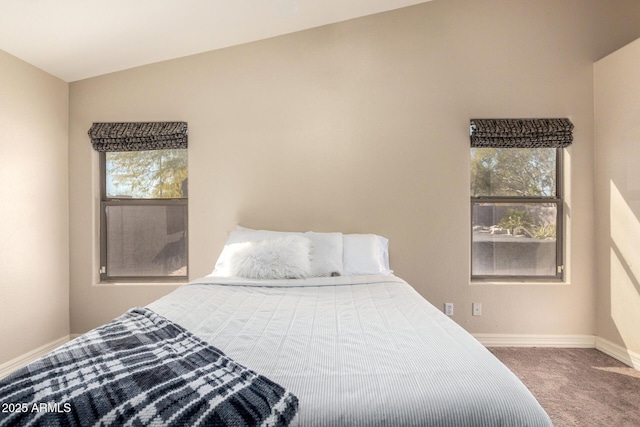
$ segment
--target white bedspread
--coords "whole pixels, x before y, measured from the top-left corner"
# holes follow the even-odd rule
[[[500,362],[469,334],[423,298],[409,285],[398,277],[391,275],[323,278],[281,281],[251,281],[207,277],[182,287],[148,306],[153,310],[186,328],[226,353],[229,357],[291,390],[299,399],[299,413],[293,425],[354,426],[474,426],[533,426],[552,425],[547,415],[524,385]]]

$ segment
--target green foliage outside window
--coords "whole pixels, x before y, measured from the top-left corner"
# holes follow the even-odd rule
[[[517,209],[509,209],[502,217],[498,224],[498,226],[509,231],[509,234],[516,235],[516,231],[529,231],[533,225],[533,221],[530,217],[525,210]]]
[[[489,148],[471,148],[471,192],[473,197],[514,197],[551,198],[556,196],[556,152],[554,148],[515,148],[511,149]],[[515,236],[524,236],[542,239],[555,238],[556,228],[554,224],[548,224],[540,217],[540,213],[531,212],[525,209],[508,209],[503,215],[497,225]]]
[[[187,149],[175,149],[172,150],[134,151],[128,152],[113,152],[107,153],[106,163],[107,173],[107,193],[109,197],[154,198],[178,198],[187,197]]]
[[[556,224],[543,224],[541,225],[534,226],[533,231],[533,237],[539,239],[556,239]]]
[[[509,231],[509,234],[516,236],[523,236],[541,239],[554,239],[556,236],[556,226],[553,224],[544,224],[537,220],[524,209],[510,209],[505,212],[497,225],[502,228]]]
[[[555,197],[556,179],[556,156],[555,149],[551,148],[500,149],[496,148],[471,148],[471,195],[475,197],[487,196],[542,197]]]

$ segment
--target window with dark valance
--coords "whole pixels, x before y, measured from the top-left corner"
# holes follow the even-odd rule
[[[560,281],[564,278],[563,183],[563,149],[572,143],[573,124],[566,118],[547,118],[543,119],[474,119],[470,120],[471,230],[472,239],[471,258],[471,280],[489,281],[496,280],[534,281],[547,280]]]
[[[536,148],[540,147],[553,148],[561,148],[570,145],[573,139],[572,135],[573,125],[568,118],[547,118],[545,119],[474,119],[470,120],[471,147],[518,148]]]
[[[188,129],[186,122],[130,122],[126,123],[93,123],[88,132],[93,148],[99,152],[101,208],[100,221],[100,277],[102,281],[125,281],[148,282],[186,280],[188,276]]]
[[[131,122],[127,123],[93,123],[88,132],[93,147],[96,151],[102,152],[143,151],[169,149],[186,149],[188,145],[188,127],[186,122]]]

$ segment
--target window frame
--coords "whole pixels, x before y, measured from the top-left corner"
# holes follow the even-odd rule
[[[543,197],[519,196],[470,196],[470,276],[471,282],[562,282],[565,278],[564,251],[565,232],[564,228],[564,148],[556,147],[556,187],[555,196]],[[503,203],[556,204],[556,275],[473,275],[473,244],[474,240],[473,235],[473,211],[474,205],[483,203]],[[506,150],[512,149],[507,147],[495,147]]]
[[[149,282],[164,283],[187,282],[189,277],[189,238],[188,215],[188,197],[174,198],[157,198],[153,199],[108,197],[106,186],[106,152],[99,152],[100,194],[100,230],[99,234],[100,244],[100,255],[99,274],[101,282],[127,282],[140,283]],[[185,248],[185,254],[187,265],[187,274],[183,276],[112,276],[108,274],[107,267],[107,223],[106,212],[108,206],[185,206],[187,212],[186,219]],[[178,148],[186,150],[186,148]]]

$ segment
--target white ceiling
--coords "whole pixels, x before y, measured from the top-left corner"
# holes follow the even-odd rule
[[[0,49],[20,58],[68,82],[151,63],[240,44],[425,2],[425,0],[0,0]]]

